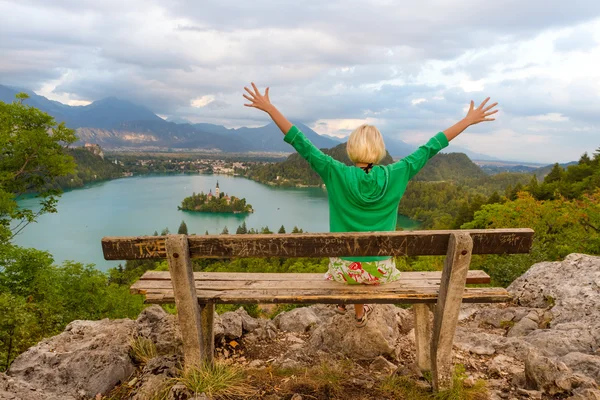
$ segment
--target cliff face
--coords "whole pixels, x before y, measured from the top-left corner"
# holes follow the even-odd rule
[[[488,383],[490,399],[557,398],[579,400],[600,399],[600,258],[573,253],[561,262],[547,262],[536,264],[507,289],[515,298],[515,304],[464,306],[455,341],[455,364],[463,364],[471,381],[483,377]],[[271,383],[271,387],[261,387],[262,395],[255,398],[286,399],[296,393],[305,393],[307,398],[329,398],[322,392],[306,392],[306,385],[311,379],[309,371],[316,375],[336,369],[342,371],[340,383],[345,398],[390,398],[378,386],[390,374],[411,376],[421,386],[428,386],[414,366],[414,334],[411,311],[389,305],[377,305],[368,325],[361,329],[354,327],[351,315],[337,315],[330,306],[320,305],[296,309],[281,314],[273,320],[251,318],[243,309],[217,316],[215,320],[217,358],[241,366],[248,372],[279,369],[304,371],[303,381],[294,386],[290,377]],[[99,393],[106,395],[118,384],[123,396],[115,398],[145,399],[168,380],[177,376],[182,359],[180,334],[174,317],[156,305],[143,310],[137,320],[73,321],[62,334],[42,342],[17,358],[6,375],[0,375],[0,399],[20,399],[23,393],[33,393],[27,398],[43,400],[92,398]],[[132,359],[129,343],[131,337],[144,337],[156,345],[158,356],[141,366]],[[175,387],[171,397],[184,399],[191,395],[185,388]]]

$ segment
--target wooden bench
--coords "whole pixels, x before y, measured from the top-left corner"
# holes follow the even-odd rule
[[[190,365],[213,361],[214,347],[213,321],[215,304],[282,303],[314,304],[319,303],[373,303],[413,303],[417,362],[422,371],[431,371],[434,391],[450,386],[452,375],[452,346],[461,302],[489,303],[510,301],[510,296],[504,288],[466,287],[467,284],[487,284],[491,279],[484,271],[468,271],[472,254],[506,254],[529,253],[534,233],[529,229],[482,230],[346,233],[193,236],[177,235],[147,237],[106,237],[101,240],[106,260],[168,259],[169,272],[148,271],[131,288],[132,293],[145,295],[148,303],[176,303],[183,341],[185,364]],[[367,256],[371,255],[414,256],[446,256],[442,272],[403,272],[400,281],[378,286],[346,285],[323,280],[323,274],[300,274],[192,272],[191,258],[288,257],[316,257]],[[434,313],[433,326],[430,322],[430,310]]]

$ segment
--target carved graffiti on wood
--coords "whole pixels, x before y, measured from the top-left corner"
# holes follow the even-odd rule
[[[165,244],[165,240],[158,240],[151,242],[135,243],[134,246],[138,248],[140,257],[145,258],[152,258],[154,257],[159,258],[163,258],[167,256]]]

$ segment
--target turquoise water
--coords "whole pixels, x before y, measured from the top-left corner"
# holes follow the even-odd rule
[[[150,235],[167,227],[175,234],[182,220],[186,222],[189,233],[204,234],[206,230],[211,234],[220,233],[226,225],[232,234],[245,221],[248,229],[267,226],[276,233],[282,223],[289,233],[295,225],[309,232],[328,232],[328,208],[326,191],[319,188],[283,188],[264,185],[244,178],[218,175],[154,175],[125,178],[92,185],[64,193],[58,203],[58,213],[43,215],[36,224],[30,224],[15,240],[16,244],[49,251],[58,263],[67,260],[96,264],[101,271],[116,266],[118,262],[104,260],[101,248],[101,238],[105,236],[131,236]],[[196,213],[176,210],[183,198],[197,192],[213,190],[218,180],[221,191],[240,197],[245,197],[256,211],[245,215]],[[419,223],[399,215],[399,225],[405,229],[415,229]],[[37,200],[31,198],[20,201],[21,206],[34,207]]]

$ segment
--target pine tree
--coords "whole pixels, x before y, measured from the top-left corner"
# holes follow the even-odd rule
[[[540,192],[540,188],[538,183],[537,176],[534,174],[531,179],[527,188],[528,192],[531,193],[534,198],[539,199]]]
[[[264,226],[266,227],[261,228],[261,232],[259,233],[266,234],[272,234],[273,232],[269,230],[268,226]]]
[[[580,166],[581,165],[583,164],[587,165],[591,165],[592,163],[592,161],[587,152],[585,152],[581,157],[579,161]]]
[[[181,234],[188,235],[188,229],[186,224],[183,220],[180,225],[178,230],[178,234]]]
[[[301,232],[300,231],[297,226],[294,226],[293,231],[292,229],[292,234],[296,234]]]
[[[236,229],[236,234],[247,234],[248,232],[247,227],[245,221],[244,221],[242,225],[238,226],[237,231]]]
[[[545,177],[544,182],[545,183],[549,183],[556,182],[561,181],[564,175],[564,170],[557,162],[553,167],[550,173]]]
[[[209,235],[209,233],[206,229],[205,234],[205,235]]]
[[[284,234],[286,233],[284,225],[282,225],[279,230],[278,233],[280,234]]]
[[[161,236],[164,236],[170,234],[170,232],[168,228],[168,227],[164,229],[161,232]]]
[[[229,232],[227,227],[226,225],[221,233],[222,234],[229,234]]]
[[[158,232],[155,230],[153,236],[159,236]]]

